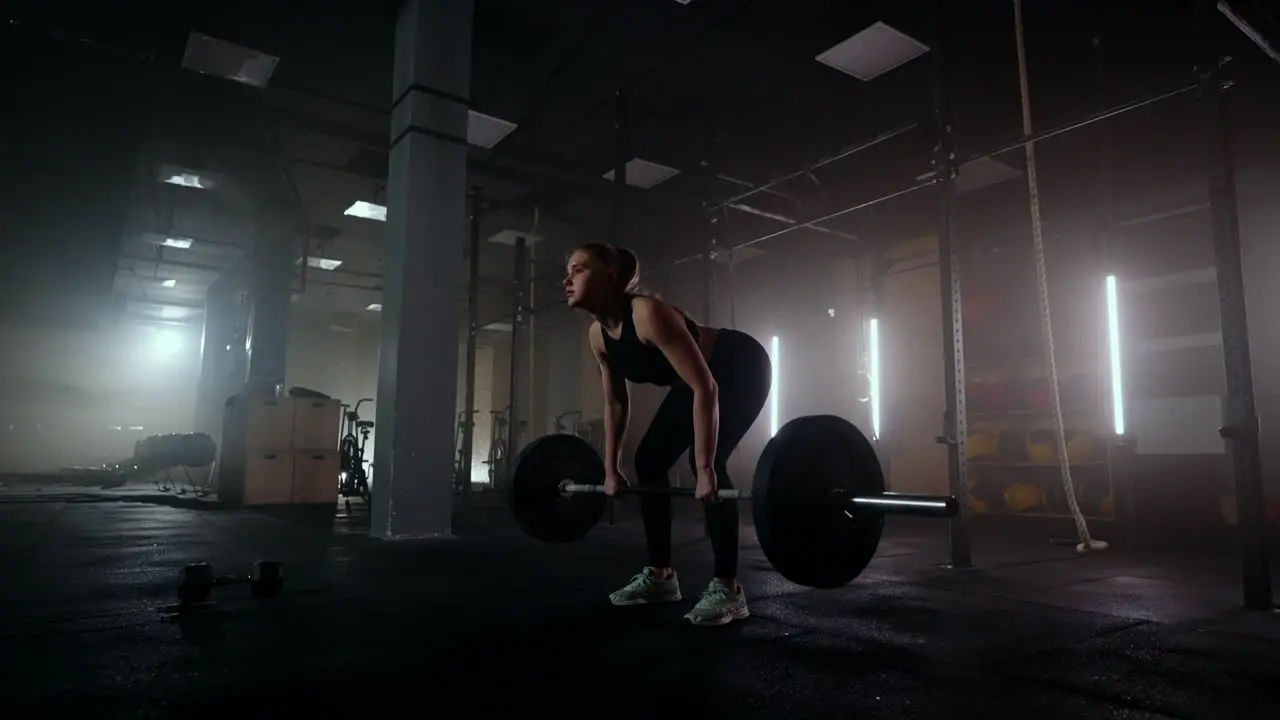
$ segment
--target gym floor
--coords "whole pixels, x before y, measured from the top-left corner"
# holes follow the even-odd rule
[[[386,543],[364,535],[364,514],[223,510],[150,492],[27,485],[0,491],[0,550],[7,566],[0,592],[0,707],[15,718],[25,711],[55,718],[91,710],[96,718],[354,716],[370,712],[463,718],[513,710],[574,716],[951,718],[994,716],[1005,710],[1043,718],[1274,718],[1280,699],[1280,615],[1241,612],[1237,564],[1231,557],[1137,556],[1116,551],[1084,559],[1032,532],[975,535],[976,570],[946,570],[946,523],[893,519],[876,561],[853,585],[837,591],[811,591],[789,584],[767,568],[749,527],[744,529],[744,573],[754,618],[725,628],[691,628],[678,621],[686,606],[612,608],[604,597],[642,564],[642,535],[634,521],[601,527],[581,544],[559,547],[537,545],[509,528],[498,509],[459,521],[455,539]],[[221,613],[162,623],[181,566],[205,559],[223,573],[246,572],[256,557],[274,557],[287,563],[285,597],[259,606],[244,587],[216,588]],[[709,551],[692,507],[675,533],[685,595],[692,599],[709,579]]]

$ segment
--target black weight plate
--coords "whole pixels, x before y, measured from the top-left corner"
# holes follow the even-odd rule
[[[509,496],[514,518],[521,529],[535,539],[550,543],[566,543],[576,541],[588,533],[600,520],[606,508],[607,496],[596,493],[580,493],[567,496],[559,491],[561,483],[566,480],[576,484],[602,485],[604,480],[604,465],[593,448],[583,438],[566,434],[553,434],[535,440],[520,452],[516,458]]]
[[[872,445],[855,426],[838,416],[818,415],[797,418],[785,424],[767,444],[757,466],[753,482],[753,516],[761,548],[774,568],[787,579],[803,586],[826,589],[844,586],[857,577],[874,557],[882,535],[885,517],[880,513],[855,511],[852,504],[833,504],[831,497],[839,491],[846,496],[883,494],[884,488],[883,472]]]

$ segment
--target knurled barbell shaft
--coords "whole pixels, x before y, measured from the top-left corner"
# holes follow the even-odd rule
[[[841,505],[852,505],[856,510],[878,512],[882,514],[939,518],[952,518],[959,512],[959,504],[954,497],[943,495],[884,493],[879,495],[844,497],[837,495],[832,496],[832,502]],[[695,491],[689,488],[667,488],[636,486],[628,486],[621,495],[658,495],[672,497],[694,497]],[[603,485],[577,484],[565,482],[561,484],[561,492],[566,493],[604,493]],[[749,500],[753,497],[750,489],[727,489],[718,491],[718,497],[723,500]]]

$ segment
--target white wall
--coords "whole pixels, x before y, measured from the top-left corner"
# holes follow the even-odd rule
[[[373,321],[335,325],[327,315],[308,314],[295,311],[290,319],[290,336],[286,369],[286,385],[307,387],[340,399],[343,403],[352,404],[363,398],[376,398],[380,333],[378,324]],[[366,402],[360,409],[362,419],[375,419],[375,404]],[[371,459],[377,431],[375,427],[366,450],[366,457]],[[341,428],[334,427],[334,449],[338,445]]]

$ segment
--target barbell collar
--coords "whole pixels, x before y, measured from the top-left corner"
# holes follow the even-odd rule
[[[946,495],[907,494],[901,493],[885,493],[875,496],[856,496],[848,498],[833,494],[832,502],[838,505],[852,505],[855,511],[876,512],[881,514],[938,518],[951,518],[959,513],[959,503],[955,498]],[[632,486],[624,489],[620,495],[652,495],[672,497],[694,497],[695,491],[689,488],[671,488]],[[585,493],[605,494],[603,485],[576,484],[565,481],[559,485],[563,494]],[[718,491],[717,496],[723,500],[749,500],[753,497],[750,489],[727,489]]]

